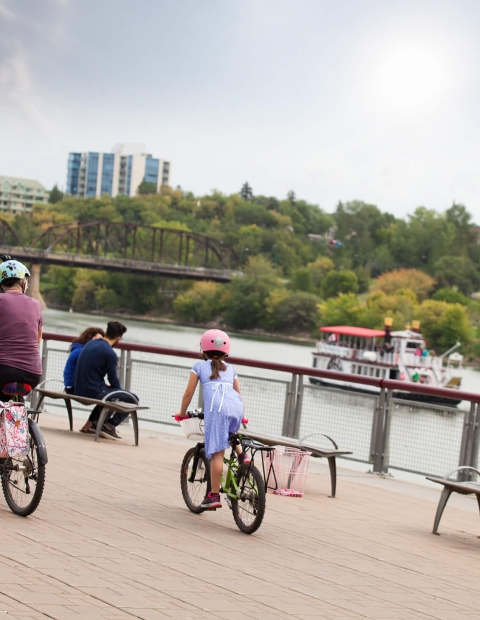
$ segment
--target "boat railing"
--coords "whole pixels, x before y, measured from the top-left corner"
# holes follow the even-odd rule
[[[238,372],[250,428],[260,432],[299,438],[315,432],[333,436],[342,447],[353,450],[353,460],[371,464],[374,472],[384,473],[393,468],[436,476],[458,465],[478,468],[480,421],[480,395],[423,384],[375,378],[368,376],[232,357],[230,361]],[[172,425],[172,414],[177,411],[193,364],[200,359],[199,352],[122,342],[117,347],[119,354],[118,372],[122,386],[140,396],[140,402],[151,408],[142,412],[141,420]],[[75,336],[44,333],[42,347],[43,379],[62,381],[63,371],[68,355],[68,348]],[[352,389],[373,387],[379,389],[379,395],[311,384],[309,378],[333,380],[352,385]],[[462,400],[467,409],[422,402],[427,397]],[[57,402],[46,399],[45,404],[49,411],[61,413]],[[90,410],[80,405],[76,410],[86,416]],[[413,400],[397,399],[402,393]],[[35,394],[30,405],[35,406]],[[200,398],[197,406],[203,406]]]
[[[367,362],[377,362],[391,365],[395,364],[398,357],[397,352],[386,352],[380,348],[363,348],[349,347],[333,343],[329,343],[325,341],[318,341],[316,347],[316,352],[337,356],[342,358]]]

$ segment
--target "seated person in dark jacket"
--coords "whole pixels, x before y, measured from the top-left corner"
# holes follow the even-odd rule
[[[76,365],[80,354],[84,347],[90,340],[104,337],[105,333],[103,329],[96,327],[89,327],[84,330],[72,343],[69,350],[69,355],[64,368],[64,389],[67,394],[75,394],[74,385],[74,380]]]
[[[103,399],[106,395],[111,394],[111,400],[118,400],[133,403],[138,403],[138,398],[133,394],[121,388],[116,368],[118,360],[113,348],[122,338],[127,329],[124,325],[116,321],[107,323],[107,330],[104,338],[92,340],[86,344],[81,352],[76,365],[74,381],[75,395],[98,399]],[[121,439],[115,428],[129,415],[124,413],[110,413],[100,431],[100,436],[112,439]],[[81,432],[95,432],[101,410],[101,406],[96,406]],[[108,376],[109,386],[104,381],[104,376]]]

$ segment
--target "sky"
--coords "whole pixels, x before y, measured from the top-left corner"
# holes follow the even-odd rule
[[[480,224],[479,166],[480,122],[480,1],[471,0],[189,0],[0,0],[0,174],[37,179],[48,188],[65,185],[69,151],[109,151],[117,142],[144,142],[149,153],[172,162],[171,184],[200,195],[215,189],[228,194],[238,192],[246,180],[257,194],[283,198],[289,191],[331,213],[339,201],[363,200],[402,218],[420,205],[443,212],[455,201],[464,204]]]

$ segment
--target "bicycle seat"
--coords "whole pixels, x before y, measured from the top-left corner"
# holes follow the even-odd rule
[[[28,384],[24,383],[13,382],[4,384],[1,390],[3,394],[6,394],[12,396],[25,396],[31,393],[32,387]]]

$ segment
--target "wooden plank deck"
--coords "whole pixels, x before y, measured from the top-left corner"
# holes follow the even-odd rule
[[[329,499],[328,467],[316,468],[309,477],[305,499],[268,496],[266,517],[259,531],[250,537],[239,532],[227,508],[197,516],[186,510],[179,488],[179,465],[190,441],[144,429],[139,448],[132,447],[130,436],[124,444],[105,439],[95,444],[92,436],[68,432],[65,416],[43,415],[41,422],[49,453],[45,495],[36,513],[25,520],[12,514],[4,502],[0,502],[0,571],[0,612],[7,618],[38,619],[187,619],[341,619],[452,620],[480,618],[478,587],[480,575],[480,524],[475,501],[447,506],[442,522],[442,537],[430,534],[440,491],[394,480],[382,480],[366,474],[339,470],[340,481],[337,499]],[[122,425],[121,434],[133,432]]]

